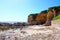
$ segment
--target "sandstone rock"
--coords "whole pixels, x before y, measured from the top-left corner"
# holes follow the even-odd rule
[[[52,7],[48,9],[47,19],[45,24],[46,26],[50,26],[51,24],[52,19],[56,16],[60,14],[60,6],[56,6],[58,7]]]
[[[32,24],[36,24],[36,20],[35,20],[37,15],[39,14],[30,14],[28,17],[28,23]]]
[[[47,21],[45,24],[45,26],[51,26],[51,21]]]
[[[45,25],[49,25],[47,26],[51,25],[51,20],[56,16],[60,14],[60,6],[56,6],[54,7],[47,8],[49,9],[47,10],[42,11],[38,14],[30,14],[28,17],[28,23],[33,24],[37,24],[35,23],[40,24],[44,24],[45,22]]]
[[[44,24],[46,21],[46,15],[48,14],[43,13],[39,13],[41,14],[38,14],[36,18],[36,22],[39,24]]]

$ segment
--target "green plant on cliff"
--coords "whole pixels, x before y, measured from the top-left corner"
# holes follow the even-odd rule
[[[53,20],[57,20],[60,19],[60,15],[59,15],[55,17],[54,16]]]

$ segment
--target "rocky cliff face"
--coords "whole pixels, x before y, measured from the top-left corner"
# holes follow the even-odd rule
[[[37,15],[36,20],[37,23],[40,24],[44,24],[46,21],[47,14],[47,10],[45,10],[43,11]]]
[[[60,14],[60,6],[50,7],[50,8],[48,8],[48,10],[41,11],[40,13],[36,15],[36,14],[33,14],[33,15],[30,14],[30,15],[28,16],[28,22],[31,23],[33,22],[34,23],[35,22],[35,23],[37,23],[37,24],[45,24],[47,26],[51,25],[51,21],[53,18],[54,17]],[[34,21],[34,22],[33,21]]]
[[[36,24],[36,20],[35,20],[38,14],[30,14],[28,17],[28,23],[32,24]]]
[[[47,26],[51,25],[51,21],[53,18],[54,17],[60,14],[60,6],[56,6],[58,7],[52,7],[48,9],[47,18],[45,25]]]

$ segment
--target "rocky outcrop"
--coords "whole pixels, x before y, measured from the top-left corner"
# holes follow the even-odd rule
[[[51,24],[51,20],[54,19],[52,18],[60,14],[60,6],[56,6],[58,7],[52,7],[48,9],[47,18],[45,25],[48,26],[52,25]]]
[[[37,14],[30,14],[28,17],[28,22],[30,23],[34,22],[33,23],[41,24],[45,24],[45,26],[50,26],[51,24],[51,20],[56,16],[60,14],[60,6],[54,6],[56,7],[52,7],[48,8],[48,10],[43,11],[36,15]],[[35,15],[35,16],[34,17],[34,15]]]
[[[45,10],[43,11],[37,15],[36,20],[37,23],[40,24],[44,24],[46,21],[47,14],[47,10]]]
[[[28,17],[28,23],[32,24],[36,24],[36,20],[35,20],[37,15],[39,14],[30,14]]]
[[[47,18],[45,25],[48,26],[50,26],[51,25],[51,21],[54,16],[53,10],[52,9],[48,11]]]

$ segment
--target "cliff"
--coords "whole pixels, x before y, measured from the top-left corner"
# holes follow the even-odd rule
[[[28,23],[33,24],[37,24],[32,22],[36,22],[36,20],[35,20],[38,14],[37,13],[35,14],[30,14],[28,17]]]
[[[47,14],[47,10],[45,10],[43,11],[37,15],[36,20],[37,23],[40,24],[44,24],[46,21]]]
[[[45,25],[47,26],[51,25],[51,20],[56,16],[60,14],[60,6],[55,6],[57,7],[52,7],[48,9],[47,18]]]
[[[39,24],[45,24],[47,26],[51,25],[51,20],[56,16],[60,14],[60,6],[54,6],[56,7],[52,7],[48,8],[48,10],[41,11],[39,14],[38,12],[36,16],[36,14],[31,15],[31,13],[28,17],[28,23],[32,24],[33,25],[32,23]],[[34,15],[35,15],[35,16],[34,17]]]

